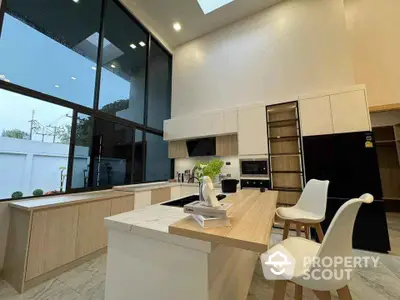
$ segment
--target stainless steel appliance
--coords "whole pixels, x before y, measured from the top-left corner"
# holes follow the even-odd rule
[[[267,158],[255,158],[253,159],[241,159],[240,162],[241,173],[241,177],[259,177],[268,178],[268,162]]]

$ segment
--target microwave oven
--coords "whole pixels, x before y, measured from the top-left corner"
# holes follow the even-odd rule
[[[242,159],[241,161],[240,159],[241,176],[244,177],[268,177],[269,172],[268,171],[268,160],[266,159]]]

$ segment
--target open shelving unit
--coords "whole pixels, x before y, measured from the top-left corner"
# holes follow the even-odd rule
[[[271,185],[271,189],[279,191],[278,202],[278,206],[292,206],[296,204],[304,187],[304,177],[302,153],[302,144],[299,120],[298,101],[268,106],[266,108],[269,155],[269,162]]]
[[[375,138],[379,167],[384,200],[398,200],[400,204],[400,186],[399,182],[400,174],[400,123],[392,126],[374,127],[373,130]]]

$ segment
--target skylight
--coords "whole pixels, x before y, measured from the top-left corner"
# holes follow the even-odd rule
[[[200,6],[204,13],[205,14],[207,14],[221,7],[234,1],[235,0],[197,0]]]

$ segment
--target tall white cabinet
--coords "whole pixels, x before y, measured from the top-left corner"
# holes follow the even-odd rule
[[[238,114],[238,134],[239,152],[239,156],[254,155],[266,155],[268,151],[267,144],[267,134],[266,113],[266,109],[264,105],[256,105],[258,106],[244,107],[239,109]]]
[[[371,131],[371,124],[366,95],[366,91],[363,87],[362,89],[358,89],[339,92],[321,96],[299,98],[299,104],[301,127],[303,136],[308,136],[329,134],[350,132]]]

